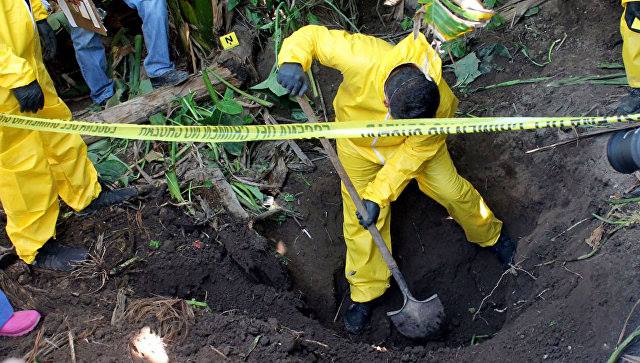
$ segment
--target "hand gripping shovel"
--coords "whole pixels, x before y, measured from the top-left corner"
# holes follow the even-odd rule
[[[420,301],[414,298],[410,292],[406,282],[375,224],[371,224],[368,229],[383,258],[396,281],[404,297],[403,305],[399,310],[386,313],[390,318],[400,333],[409,338],[424,338],[438,331],[444,319],[444,307],[436,293],[426,300]],[[326,139],[319,140],[345,186],[358,212],[366,218],[367,214],[360,197],[347,174],[330,142]],[[307,101],[297,96],[297,100],[310,122],[318,123],[317,117]]]

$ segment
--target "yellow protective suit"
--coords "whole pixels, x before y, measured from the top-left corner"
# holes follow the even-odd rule
[[[640,88],[640,34],[630,29],[629,28],[625,20],[625,13],[623,12],[620,24],[620,30],[623,40],[623,59],[628,80],[630,87],[635,88]],[[640,31],[640,20],[637,19],[632,25],[635,29]],[[621,0],[626,12],[626,3],[633,0]]]
[[[100,189],[95,168],[87,157],[86,145],[79,136],[54,133],[40,132],[0,127],[0,200],[7,216],[7,233],[21,259],[28,263],[33,262],[38,249],[55,234],[55,227],[59,209],[58,195],[75,210],[81,210],[100,194]],[[35,21],[46,18],[47,14],[39,0],[31,0],[30,5],[23,0],[0,0],[0,113],[20,114],[18,102],[10,89],[26,85],[37,79],[42,88],[45,98],[44,108],[35,114],[29,113],[25,115],[46,118],[71,119],[71,112],[57,95],[52,81],[43,64],[39,37]]]
[[[446,208],[450,214],[463,228],[469,241],[485,246],[493,246],[499,237],[502,224],[492,213],[476,190],[457,173],[446,148],[445,136],[413,136],[405,137],[367,138],[341,140],[337,142],[339,157],[361,197],[379,203],[381,210],[377,225],[390,249],[390,203],[395,200],[410,181],[416,179],[421,190]],[[298,63],[308,70],[314,58],[324,65],[340,70],[344,78],[334,101],[336,121],[379,120],[387,118],[387,109],[384,103],[384,83],[392,70],[400,64],[415,63],[438,84],[441,100],[436,117],[454,117],[458,101],[442,77],[441,60],[421,33],[416,40],[410,35],[395,46],[374,37],[325,28],[321,26],[305,26],[284,40],[278,63]],[[351,286],[352,301],[365,302],[377,298],[388,288],[390,273],[369,233],[358,224],[354,206],[343,185],[344,235],[347,247],[345,274]]]

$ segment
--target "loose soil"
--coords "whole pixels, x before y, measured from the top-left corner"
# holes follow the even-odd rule
[[[212,224],[199,225],[172,203],[164,188],[156,189],[141,201],[84,218],[69,214],[60,220],[58,240],[106,252],[94,269],[80,277],[38,271],[28,274],[17,263],[3,272],[0,281],[17,307],[36,306],[43,314],[44,337],[60,331],[73,330],[78,361],[106,362],[128,360],[130,337],[146,325],[163,332],[162,319],[151,314],[143,319],[126,318],[121,322],[111,322],[118,293],[127,295],[128,307],[144,298],[161,296],[206,302],[208,308],[194,307],[195,315],[166,346],[174,361],[271,361],[277,360],[296,361],[603,361],[612,353],[627,315],[640,294],[640,251],[634,227],[618,230],[589,260],[571,261],[591,250],[585,241],[600,224],[591,214],[605,215],[611,208],[606,199],[623,194],[639,184],[635,177],[616,174],[608,165],[605,153],[606,137],[587,140],[545,152],[526,154],[528,150],[573,136],[576,130],[542,130],[538,131],[456,136],[449,139],[449,148],[459,172],[478,189],[512,236],[520,240],[516,258],[518,269],[504,275],[492,253],[472,245],[442,207],[426,197],[411,183],[392,207],[394,253],[416,296],[423,299],[437,292],[445,305],[447,320],[441,335],[425,342],[405,339],[392,328],[384,313],[401,305],[401,296],[394,285],[376,304],[372,324],[362,336],[352,337],[343,330],[340,317],[348,295],[343,273],[344,249],[339,181],[327,160],[319,160],[313,173],[291,173],[283,191],[296,196],[288,205],[303,218],[256,223],[252,229],[219,212]],[[475,87],[509,80],[547,76],[562,77],[606,72],[595,67],[602,61],[620,61],[621,46],[618,31],[619,1],[588,2],[550,0],[538,15],[526,19],[510,30],[484,31],[472,40],[474,46],[499,42],[508,46],[515,58],[474,82]],[[625,88],[583,85],[552,88],[543,83],[460,95],[462,112],[477,115],[555,115],[612,114]],[[34,346],[35,333],[25,337],[0,340],[0,356],[22,356]],[[513,49],[519,41],[528,46],[533,59],[545,59],[551,43],[567,34],[567,38],[546,67],[537,67]],[[341,77],[322,68],[320,74],[326,99],[332,99]],[[142,260],[104,281],[90,273],[109,270],[136,255]],[[372,34],[390,31],[376,26],[375,7],[364,3],[365,31]],[[48,356],[45,361],[69,361],[69,347],[61,347]],[[216,196],[202,194],[203,198],[216,207]],[[314,148],[314,142],[303,142],[303,150]],[[161,242],[158,249],[150,247],[152,239]],[[631,319],[629,326],[634,329],[639,319]],[[483,299],[482,310],[473,318]]]

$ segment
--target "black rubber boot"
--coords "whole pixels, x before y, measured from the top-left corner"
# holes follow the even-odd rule
[[[78,214],[83,215],[90,214],[108,206],[117,205],[132,199],[139,195],[139,191],[133,187],[123,188],[111,190],[104,191],[100,194],[98,198],[93,201],[83,210]]]
[[[618,114],[623,115],[632,114],[640,112],[640,89],[636,88],[632,88],[627,96],[626,96],[621,99],[617,110]]]
[[[368,302],[364,303],[352,302],[348,308],[344,315],[344,320],[345,328],[349,333],[357,335],[361,334],[364,329],[370,320],[371,310],[370,303]]]
[[[73,270],[74,265],[87,259],[89,255],[87,250],[81,247],[73,247],[63,246],[53,241],[49,241],[44,246],[40,248],[33,263],[33,266],[44,269],[66,272]]]
[[[184,82],[189,78],[189,74],[187,72],[179,70],[172,70],[160,76],[156,77],[150,78],[153,88],[157,88],[165,86],[175,86],[179,85]]]
[[[512,239],[507,233],[503,231],[495,245],[489,248],[494,252],[498,258],[502,266],[505,270],[509,268],[512,262],[517,248],[517,244],[516,240]]]

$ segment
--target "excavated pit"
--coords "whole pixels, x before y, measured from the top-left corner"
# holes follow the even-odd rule
[[[397,201],[392,204],[392,229],[393,253],[407,279],[412,292],[421,300],[437,293],[444,303],[447,319],[442,334],[430,343],[411,341],[400,336],[386,316],[386,312],[399,308],[402,303],[402,296],[395,285],[376,302],[371,327],[358,339],[372,344],[386,342],[402,346],[411,345],[459,346],[467,343],[475,337],[489,338],[499,331],[505,319],[507,285],[499,286],[483,306],[483,312],[473,319],[474,314],[483,298],[491,292],[503,272],[496,257],[488,250],[467,242],[462,230],[448,215],[445,209],[419,191],[415,182],[411,182]],[[294,288],[300,291],[313,313],[325,326],[342,332],[342,314],[348,300],[348,285],[343,273],[345,249],[342,233],[342,211],[338,177],[325,160],[311,175],[293,174],[285,191],[298,196],[290,207],[305,216],[302,226],[291,220],[279,226],[265,225],[260,229],[264,235],[286,246],[288,265],[294,280]],[[494,149],[478,154],[488,138],[481,136],[459,137],[452,140],[450,149],[461,174],[471,181],[484,196],[499,218],[503,220],[508,231],[517,239],[532,232],[540,212],[535,202],[514,195],[519,189],[516,169],[511,164],[495,162],[503,157],[500,150]],[[492,160],[499,173],[489,169],[486,160]],[[486,161],[476,164],[475,157]]]

